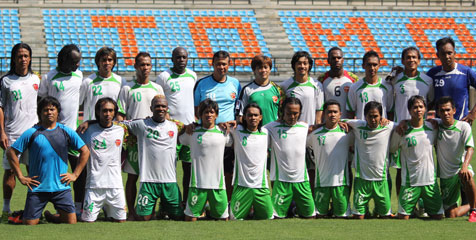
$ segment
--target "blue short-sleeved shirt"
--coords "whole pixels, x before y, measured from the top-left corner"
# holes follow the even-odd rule
[[[195,107],[199,106],[200,102],[208,98],[217,102],[219,107],[219,112],[217,120],[216,118],[216,123],[219,123],[234,120],[235,118],[235,108],[236,100],[240,93],[241,89],[241,85],[237,79],[229,76],[226,77],[226,81],[222,83],[218,82],[211,75],[201,79],[196,83],[194,91],[194,103]]]
[[[57,122],[55,129],[45,129],[42,127],[37,125],[25,131],[20,137],[11,147],[23,153],[28,147],[29,151],[29,176],[39,176],[35,179],[41,183],[36,187],[32,186],[33,190],[30,192],[56,192],[70,189],[71,186],[61,183],[61,174],[67,173],[68,167],[67,159],[64,159],[64,151],[68,151],[69,148],[77,150],[84,146],[85,144],[75,131]],[[37,131],[41,132],[30,143],[30,140]],[[51,143],[45,135],[48,135],[50,139],[54,139],[55,140]],[[63,154],[56,152],[59,151],[63,151]],[[55,144],[55,148],[50,144]]]
[[[427,72],[427,75],[433,79],[435,101],[444,96],[448,96],[452,97],[455,103],[456,107],[456,112],[454,118],[459,120],[467,115],[470,107],[469,104],[469,90],[470,86],[476,87],[476,73],[470,68],[466,66],[460,64],[456,64],[456,68],[449,72],[443,70],[442,66],[434,67]]]

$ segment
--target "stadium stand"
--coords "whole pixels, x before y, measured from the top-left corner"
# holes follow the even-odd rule
[[[10,51],[12,46],[20,41],[21,38],[20,33],[20,28],[18,14],[18,9],[0,9],[0,25],[2,26],[0,29],[0,67],[2,72],[8,71],[10,67]]]

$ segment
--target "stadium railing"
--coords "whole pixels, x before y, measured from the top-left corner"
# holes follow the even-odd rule
[[[50,3],[107,3],[128,4],[132,3],[137,4],[154,4],[158,3],[169,4],[184,4],[188,3],[197,4],[231,4],[235,3],[246,4],[251,4],[251,0],[43,0],[43,3],[47,4]],[[17,4],[19,0],[0,0],[0,1],[15,1]]]
[[[476,0],[273,0],[279,4],[285,4],[304,5],[308,4],[317,5],[369,5],[392,6],[436,6],[476,6]]]

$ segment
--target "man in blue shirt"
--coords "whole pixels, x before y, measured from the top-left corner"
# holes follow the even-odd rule
[[[214,54],[212,62],[214,72],[210,75],[199,80],[196,84],[194,90],[194,102],[196,119],[199,119],[198,112],[198,105],[204,100],[208,98],[218,103],[219,111],[218,117],[216,120],[216,124],[224,123],[230,121],[235,120],[235,111],[236,101],[241,91],[241,85],[237,79],[227,75],[230,61],[230,56],[228,52],[224,51],[219,51]],[[234,153],[232,147],[226,147],[224,157],[224,170],[226,187],[228,199],[231,199],[232,188],[231,185],[233,170]]]
[[[74,204],[71,193],[70,182],[74,182],[78,177],[86,164],[89,157],[89,151],[86,145],[76,133],[71,129],[57,122],[59,113],[61,112],[61,104],[54,98],[49,96],[42,99],[38,104],[37,113],[40,120],[39,124],[25,131],[20,137],[7,151],[7,156],[10,164],[16,176],[21,183],[29,187],[23,215],[23,223],[27,225],[34,225],[38,224],[43,210],[48,202],[52,202],[59,213],[59,216],[53,215],[45,210],[45,216],[47,220],[57,223],[67,223],[72,224],[77,223]],[[30,176],[24,176],[20,168],[17,155],[29,149],[29,172]],[[68,149],[80,151],[79,162],[73,173],[68,173]]]
[[[434,67],[427,72],[427,75],[433,79],[435,102],[443,96],[449,96],[453,98],[455,102],[456,114],[454,115],[455,119],[466,121],[471,124],[476,117],[476,109],[474,105],[469,112],[470,107],[469,104],[469,90],[470,86],[476,87],[476,73],[469,67],[455,62],[455,43],[453,39],[449,37],[445,37],[436,41],[437,55],[442,65]]]

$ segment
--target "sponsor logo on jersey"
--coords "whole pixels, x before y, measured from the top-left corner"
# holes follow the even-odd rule
[[[349,92],[350,88],[350,86],[344,86],[344,90],[345,92]]]
[[[39,87],[38,84],[33,84],[33,89],[34,87],[35,91],[38,91]]]
[[[231,98],[234,99],[236,98],[236,94],[237,93],[233,92],[231,93],[230,94]]]
[[[278,99],[278,97],[277,96],[273,96],[272,98],[274,103],[277,103]]]
[[[121,140],[120,139],[116,139],[115,142],[116,146],[120,146],[121,144]]]
[[[174,135],[174,132],[172,131],[168,131],[168,134],[171,139]]]

